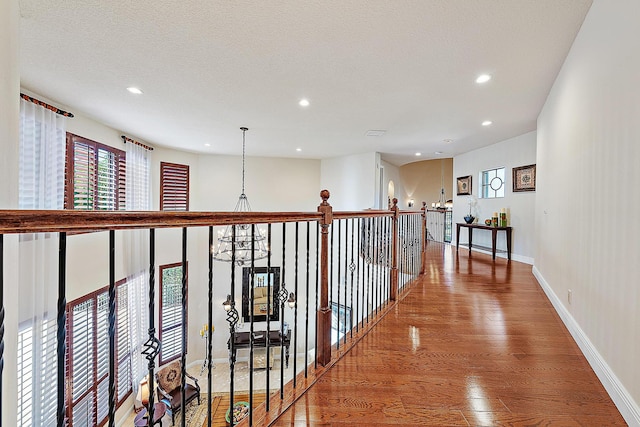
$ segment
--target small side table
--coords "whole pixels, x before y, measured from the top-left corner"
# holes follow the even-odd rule
[[[158,424],[162,425],[161,420],[165,414],[167,410],[167,406],[162,402],[154,403],[154,409],[153,413],[154,419],[152,425]],[[145,406],[136,416],[134,420],[134,426],[139,427],[148,426],[148,421],[147,410]]]

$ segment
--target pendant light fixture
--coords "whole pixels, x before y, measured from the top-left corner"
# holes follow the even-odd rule
[[[228,225],[224,231],[220,231],[218,237],[218,246],[213,256],[217,261],[230,262],[234,261],[239,266],[246,266],[251,264],[252,258],[252,245],[253,247],[253,261],[266,258],[268,254],[268,250],[266,245],[264,232],[257,227],[253,227],[249,224]],[[245,193],[245,134],[248,129],[247,127],[241,127],[242,133],[242,191],[235,208],[233,212],[250,212],[251,210],[249,202]]]

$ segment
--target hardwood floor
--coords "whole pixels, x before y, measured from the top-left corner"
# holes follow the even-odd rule
[[[461,250],[457,256],[454,247],[430,243],[426,274],[404,294],[399,304],[358,344],[272,425],[355,426],[396,425],[431,426],[609,426],[626,424],[535,280],[528,265],[499,258],[493,263],[490,256]]]

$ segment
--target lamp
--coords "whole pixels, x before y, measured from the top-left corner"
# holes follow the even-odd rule
[[[235,307],[235,301],[231,299],[231,295],[227,295],[227,299],[222,304],[224,309],[227,313],[227,317],[226,319],[229,325],[231,332],[234,332],[236,326],[238,322],[239,316],[237,309]]]
[[[295,294],[292,292],[291,292],[287,301],[288,304],[290,308],[294,308],[296,303]]]
[[[235,259],[236,265],[241,266],[250,264],[252,259],[257,260],[266,258],[268,254],[268,250],[266,246],[264,233],[259,229],[248,224],[240,224],[236,225],[230,225],[225,228],[224,232],[220,232],[218,238],[218,247],[213,256],[214,259],[225,262],[231,262]],[[248,129],[247,127],[241,127],[242,133],[242,191],[235,208],[233,212],[250,212],[251,210],[245,191],[245,134]],[[256,232],[251,232],[253,228]],[[253,246],[253,255],[252,252],[252,244]]]
[[[226,312],[229,312],[234,304],[234,303],[231,299],[231,294],[227,295],[227,298],[222,304]]]

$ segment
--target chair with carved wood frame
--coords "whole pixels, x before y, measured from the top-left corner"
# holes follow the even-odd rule
[[[181,362],[177,360],[161,368],[156,374],[156,379],[158,399],[165,402],[168,408],[171,412],[173,426],[175,423],[175,413],[184,408],[181,408],[182,393],[181,388],[182,375]],[[192,380],[194,384],[185,381],[185,405],[196,399],[200,405],[200,387],[196,378],[185,372],[186,377]]]

